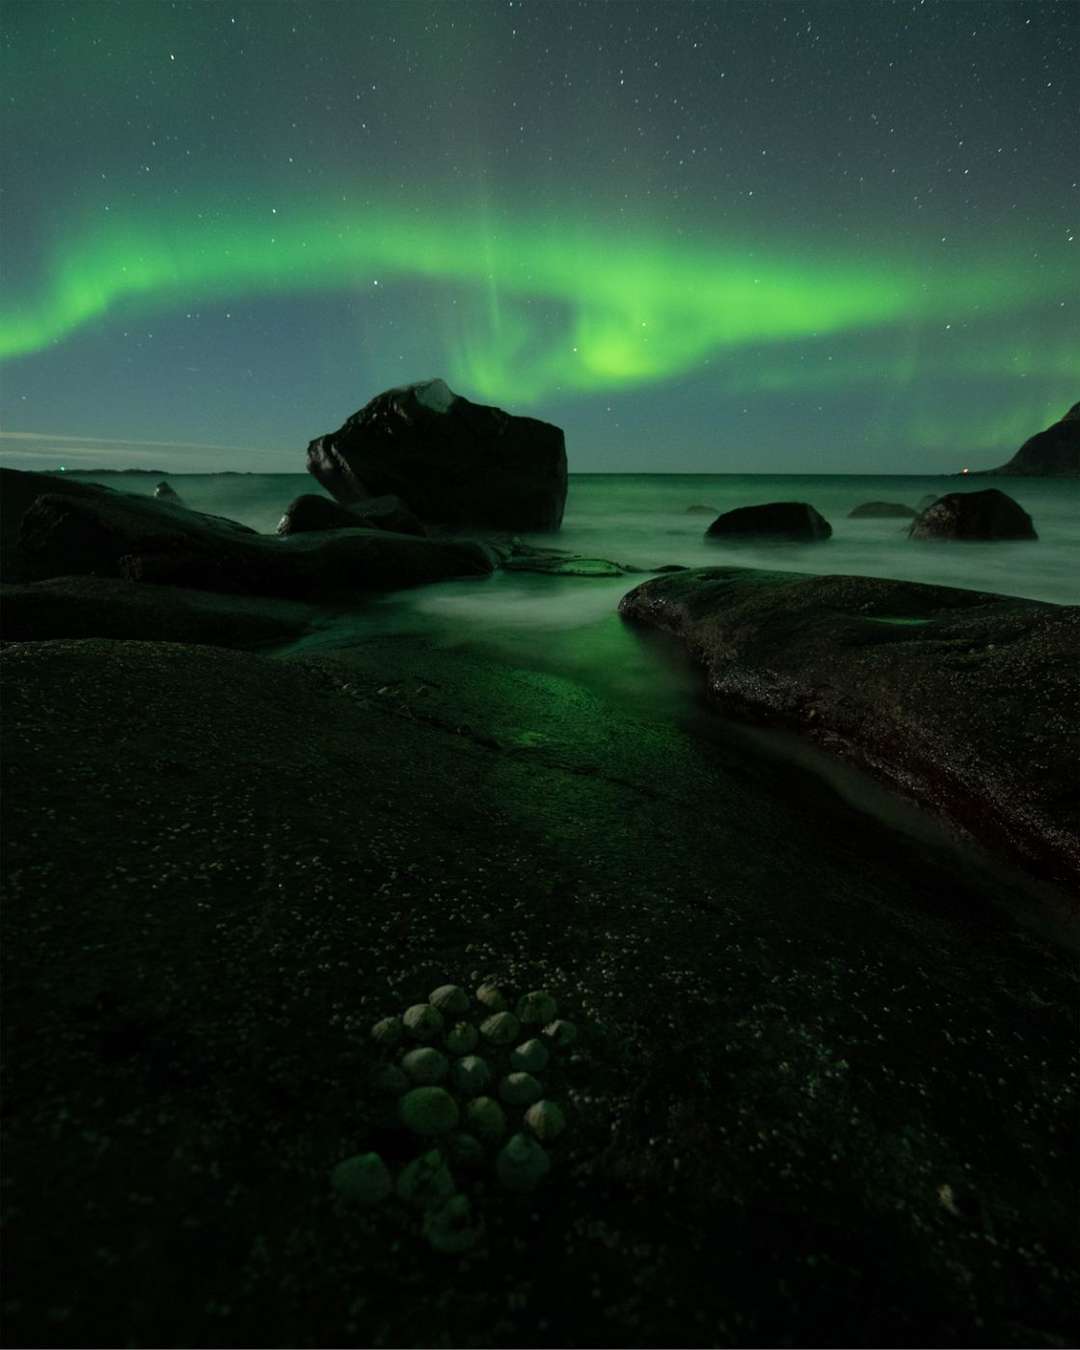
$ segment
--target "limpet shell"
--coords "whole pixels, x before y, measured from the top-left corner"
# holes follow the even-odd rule
[[[535,990],[524,995],[518,1002],[515,1011],[520,1022],[526,1025],[530,1024],[545,1025],[555,1020],[557,1013],[557,1004],[552,995],[546,990]]]
[[[466,1021],[458,1021],[452,1025],[445,1039],[446,1049],[455,1056],[469,1054],[474,1050],[479,1040],[479,1033],[476,1027]]]
[[[408,1128],[419,1134],[433,1135],[448,1132],[457,1126],[460,1116],[459,1108],[455,1100],[445,1089],[435,1086],[424,1086],[412,1089],[402,1097],[399,1106],[399,1115],[402,1123]]]
[[[509,1012],[503,1011],[495,1014],[481,1023],[480,1030],[482,1035],[496,1045],[507,1045],[515,1039],[519,1033],[520,1027],[517,1018]]]
[[[496,1157],[496,1170],[500,1180],[508,1189],[520,1191],[530,1190],[540,1182],[550,1169],[550,1160],[544,1149],[528,1135],[519,1133],[512,1136]]]
[[[479,1097],[467,1103],[464,1113],[464,1122],[473,1133],[490,1142],[499,1139],[506,1130],[506,1119],[504,1111],[497,1101],[490,1097]]]
[[[573,1023],[559,1019],[544,1026],[543,1033],[560,1048],[565,1048],[573,1044],[577,1038],[577,1028]]]
[[[473,1224],[471,1206],[467,1197],[456,1193],[439,1206],[429,1209],[423,1221],[423,1231],[431,1246],[437,1251],[448,1254],[459,1254],[472,1248],[480,1236],[480,1228]]]
[[[403,1057],[401,1063],[403,1069],[413,1083],[423,1085],[431,1085],[441,1082],[449,1073],[449,1060],[439,1051],[430,1047],[420,1047],[409,1052]]]
[[[523,1072],[515,1072],[506,1076],[501,1080],[499,1089],[502,1100],[509,1105],[514,1106],[528,1105],[542,1098],[543,1090],[539,1082],[530,1074]]]
[[[418,1208],[426,1209],[445,1203],[455,1191],[454,1181],[444,1158],[439,1150],[435,1149],[416,1158],[404,1168],[397,1181],[396,1191],[400,1199]]]
[[[510,1063],[513,1070],[535,1073],[543,1070],[548,1063],[550,1056],[549,1051],[539,1039],[533,1038],[513,1049],[510,1054]]]
[[[479,1056],[469,1055],[460,1059],[453,1065],[452,1077],[455,1088],[463,1095],[469,1097],[479,1096],[491,1082],[492,1072],[487,1062]]]
[[[433,1006],[425,1003],[413,1005],[406,1010],[402,1019],[405,1028],[414,1040],[426,1042],[433,1040],[443,1030],[444,1022],[442,1014]]]
[[[507,1001],[501,989],[493,982],[485,981],[476,990],[476,997],[478,1001],[492,1012],[501,1012],[507,1009]]]
[[[378,1204],[392,1192],[393,1184],[389,1171],[378,1153],[371,1152],[351,1157],[336,1165],[331,1172],[331,1181],[335,1190],[349,1201],[366,1206]]]
[[[469,997],[461,987],[451,984],[445,984],[433,990],[429,996],[429,1003],[443,1013],[450,1015],[458,1015],[467,1011],[469,1006]]]
[[[533,1103],[525,1113],[524,1120],[541,1142],[556,1138],[565,1129],[566,1119],[562,1109],[553,1101],[543,1099]]]
[[[371,1029],[371,1036],[378,1043],[387,1048],[392,1048],[402,1041],[404,1034],[404,1030],[401,1017],[393,1016],[382,1019],[374,1024]]]

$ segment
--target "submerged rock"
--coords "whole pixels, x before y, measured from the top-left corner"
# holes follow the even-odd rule
[[[1080,733],[1080,608],[936,586],[863,577],[811,576],[726,567],[697,569],[647,581],[625,595],[619,607],[622,617],[679,635],[705,667],[710,694],[727,711],[790,726],[938,810],[991,847],[1007,850],[1050,877],[1073,885],[1080,877],[1080,834],[1077,829],[1075,744]]]
[[[348,419],[337,431],[317,438],[308,445],[307,470],[339,501],[348,505],[385,494],[396,494],[423,522],[531,531],[558,530],[562,520],[567,488],[567,465],[563,431],[552,424],[474,403],[453,393],[441,378],[384,391]]]
[[[153,495],[155,499],[173,502],[176,504],[183,504],[179,495],[171,486],[168,482],[162,481],[155,488]]]
[[[884,501],[871,501],[855,507],[848,514],[848,518],[913,518],[918,514],[916,510],[904,504]]]
[[[1080,477],[1080,401],[1071,407],[1060,420],[1029,438],[1005,465],[987,472],[1000,475],[1031,476]]]
[[[832,533],[831,525],[810,504],[799,502],[776,502],[738,508],[723,514],[713,521],[706,532],[706,537],[715,539],[751,537],[755,536],[781,538],[799,542],[828,539]]]
[[[716,517],[719,513],[718,509],[709,505],[700,503],[696,503],[686,507],[686,514],[698,514],[703,515],[707,514]]]
[[[937,539],[979,540],[1038,539],[1031,517],[1010,497],[996,488],[970,493],[949,493],[938,499],[918,515],[909,529],[909,537],[916,540]]]

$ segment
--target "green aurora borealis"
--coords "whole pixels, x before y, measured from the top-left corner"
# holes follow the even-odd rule
[[[132,333],[162,331],[178,316],[218,325],[235,310],[273,306],[274,322],[254,325],[260,340],[232,353],[249,381],[280,385],[282,352],[260,353],[277,332],[310,408],[283,439],[302,442],[391,382],[440,373],[463,394],[561,420],[581,449],[580,468],[620,468],[619,441],[634,448],[626,467],[647,467],[632,426],[644,399],[675,395],[689,420],[672,435],[673,468],[716,467],[716,444],[735,446],[742,432],[731,409],[754,413],[753,450],[769,462],[769,408],[780,410],[772,435],[784,441],[806,401],[862,444],[830,467],[903,468],[902,456],[959,441],[966,450],[1006,448],[1076,400],[1080,353],[1075,311],[1080,275],[1071,227],[1033,233],[1029,217],[1004,211],[933,237],[925,227],[892,228],[879,203],[868,201],[835,229],[814,215],[820,199],[760,214],[735,186],[696,209],[693,196],[644,194],[638,210],[608,191],[524,190],[519,168],[456,181],[444,174],[423,186],[369,173],[359,192],[319,164],[315,190],[298,193],[277,177],[237,164],[241,191],[224,187],[221,162],[212,181],[178,160],[169,193],[135,184],[118,197],[100,183],[59,176],[70,195],[6,248],[0,355],[8,367],[4,429],[216,443],[250,439],[221,406],[222,433],[214,434],[220,375],[209,392],[190,378],[184,387],[203,412],[181,425],[155,426],[147,383],[202,373],[186,347],[131,356]],[[119,384],[111,393],[94,377],[104,413],[83,425],[57,425],[41,394],[78,378],[84,342]],[[310,7],[283,5],[247,10],[272,48],[285,19]],[[187,6],[180,26],[190,46],[213,34],[209,10]],[[627,20],[629,36],[644,7],[595,4],[582,12]],[[122,363],[137,365],[141,392],[121,415]],[[752,25],[781,7],[713,7]],[[494,5],[467,10],[473,29],[497,27]],[[550,143],[565,146],[570,128],[551,111]],[[267,420],[254,439],[278,446],[284,435]],[[821,426],[808,436],[812,453],[838,434]],[[246,89],[249,120],[267,107],[254,88]],[[156,7],[131,7],[151,37]],[[689,21],[701,8],[671,4],[663,13]],[[899,459],[879,462],[880,441],[899,447]],[[334,385],[320,398],[316,381],[330,366]],[[44,15],[19,13],[31,38]],[[381,23],[394,25],[402,14],[377,5]],[[306,316],[282,331],[280,314]],[[35,395],[14,395],[24,376]],[[333,321],[311,320],[328,303]],[[383,333],[377,315],[396,310]],[[111,335],[114,364],[101,354]],[[75,32],[70,52],[86,57]]]

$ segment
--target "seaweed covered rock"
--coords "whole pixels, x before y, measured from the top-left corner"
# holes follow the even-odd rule
[[[982,540],[1038,539],[1031,517],[1013,499],[996,488],[970,493],[949,493],[938,499],[918,515],[909,529],[909,537],[916,540],[937,539]]]
[[[804,542],[828,539],[832,533],[831,525],[810,504],[799,502],[775,502],[738,508],[720,515],[707,529],[706,537],[712,539],[738,539],[758,537]]]
[[[399,496],[424,523],[538,531],[557,530],[561,524],[567,488],[567,465],[563,430],[551,424],[472,402],[453,393],[441,378],[384,391],[348,419],[337,431],[315,438],[307,448],[307,468],[339,502],[350,505],[387,494]]]

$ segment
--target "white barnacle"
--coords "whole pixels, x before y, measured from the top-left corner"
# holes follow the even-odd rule
[[[449,1062],[444,1054],[433,1048],[424,1046],[410,1051],[402,1059],[402,1068],[414,1084],[431,1085],[441,1082],[449,1073]]]
[[[434,1250],[447,1254],[459,1254],[473,1248],[480,1235],[480,1227],[474,1224],[469,1200],[465,1195],[455,1194],[440,1205],[428,1209],[423,1222],[423,1233]]]
[[[464,1096],[473,1097],[480,1095],[491,1081],[492,1075],[489,1065],[481,1056],[469,1055],[460,1059],[453,1065],[452,1076],[455,1088]]]
[[[347,1200],[365,1206],[375,1205],[387,1197],[394,1188],[387,1166],[376,1152],[354,1155],[335,1166],[331,1173],[331,1181],[335,1190]]]
[[[525,1113],[524,1120],[539,1140],[544,1141],[556,1138],[565,1129],[566,1121],[563,1110],[554,1102],[544,1098],[533,1103]]]
[[[434,989],[429,996],[429,1003],[443,1013],[449,1015],[459,1015],[467,1011],[469,1006],[469,998],[465,991],[457,985],[447,984]]]
[[[374,1024],[371,1030],[372,1037],[381,1047],[392,1048],[399,1044],[403,1037],[404,1031],[401,1017],[393,1016],[382,1019]]]
[[[543,1034],[559,1048],[565,1048],[573,1044],[577,1038],[577,1028],[572,1022],[558,1019],[543,1027]]]
[[[483,1006],[496,1013],[506,1010],[507,1002],[503,993],[494,982],[484,981],[476,990],[476,998]]]
[[[515,1072],[505,1076],[501,1081],[499,1090],[502,1100],[507,1104],[513,1106],[527,1105],[540,1099],[543,1093],[541,1085],[531,1074],[523,1072]]]
[[[410,1006],[405,1012],[402,1019],[405,1028],[414,1040],[430,1043],[443,1029],[444,1021],[442,1014],[433,1006],[425,1003]]]
[[[496,1170],[500,1180],[508,1189],[523,1191],[529,1190],[536,1186],[550,1170],[550,1159],[544,1150],[536,1141],[526,1134],[514,1134],[496,1157]]]
[[[527,1025],[531,1024],[544,1025],[555,1020],[557,1013],[557,1005],[555,1000],[547,990],[536,990],[523,995],[516,1005],[516,1015],[521,1023]]]
[[[479,1039],[479,1034],[475,1026],[465,1021],[458,1021],[452,1025],[445,1038],[446,1049],[453,1055],[467,1055],[475,1049]]]
[[[518,1036],[520,1028],[517,1018],[509,1012],[503,1011],[494,1014],[481,1023],[480,1030],[481,1034],[495,1045],[504,1046],[509,1044]]]
[[[398,1179],[396,1189],[398,1197],[405,1202],[419,1209],[428,1209],[446,1202],[455,1191],[454,1181],[444,1158],[437,1148],[416,1158],[404,1168]]]
[[[464,1113],[465,1123],[472,1132],[489,1142],[499,1139],[505,1131],[506,1125],[505,1114],[497,1101],[490,1097],[479,1097],[467,1103]]]
[[[539,1039],[533,1038],[513,1049],[510,1054],[510,1066],[515,1070],[533,1073],[541,1071],[545,1068],[550,1058],[549,1051]]]
[[[458,1123],[460,1114],[456,1100],[444,1089],[437,1086],[423,1086],[414,1088],[402,1097],[399,1104],[399,1115],[402,1123],[416,1133],[427,1135],[442,1134],[454,1129]]]

